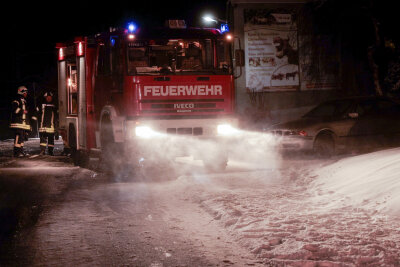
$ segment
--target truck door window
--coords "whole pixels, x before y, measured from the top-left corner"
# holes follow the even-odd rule
[[[229,72],[231,71],[230,68],[231,57],[230,52],[230,44],[222,40],[217,40],[217,45],[216,49],[217,53],[217,67],[225,72]]]
[[[120,62],[120,42],[118,36],[111,36],[110,39],[110,58],[111,66],[110,64],[111,69],[111,73],[116,74],[123,74],[121,73]]]
[[[107,44],[103,43],[100,43],[99,47],[98,45],[98,54],[97,71],[97,75],[102,75],[102,76],[111,74],[110,73],[110,55],[108,43]]]
[[[68,104],[68,114],[71,115],[77,115],[78,109],[78,100],[77,79],[77,68],[75,63],[68,63],[67,72],[67,84]]]

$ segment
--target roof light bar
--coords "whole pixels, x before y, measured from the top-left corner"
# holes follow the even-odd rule
[[[137,25],[133,22],[130,22],[128,25],[128,32],[132,34],[133,33],[135,33],[137,29]]]
[[[221,33],[229,32],[229,25],[227,24],[221,24],[220,29]]]

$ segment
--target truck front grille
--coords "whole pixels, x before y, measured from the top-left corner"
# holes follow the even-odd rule
[[[196,136],[204,134],[203,133],[203,128],[201,127],[195,127],[193,128],[167,128],[167,134],[171,134],[186,135],[192,135]]]

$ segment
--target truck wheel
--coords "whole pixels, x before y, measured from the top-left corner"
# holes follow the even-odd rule
[[[101,150],[101,159],[102,165],[105,165],[104,168],[106,170],[110,168],[110,166],[112,166],[114,157],[116,152],[111,123],[109,118],[107,117],[102,119],[102,126],[100,134]]]
[[[129,170],[126,167],[126,160],[124,157],[124,149],[123,144],[116,143],[114,140],[111,122],[108,117],[103,119],[102,126],[100,134],[101,148],[101,169],[111,175],[117,180],[119,181],[127,175]]]
[[[326,133],[318,135],[314,143],[314,153],[319,156],[326,158],[328,158],[334,155],[335,153],[335,146],[334,141],[332,135]]]

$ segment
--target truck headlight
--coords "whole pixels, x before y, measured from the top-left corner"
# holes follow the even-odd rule
[[[238,133],[238,130],[230,125],[228,124],[221,124],[217,126],[217,133],[220,135],[225,135],[225,136],[229,135],[233,135]]]
[[[158,135],[158,133],[152,130],[150,127],[146,126],[138,126],[135,128],[135,132],[136,136],[144,138],[148,138],[153,137],[157,135]]]

